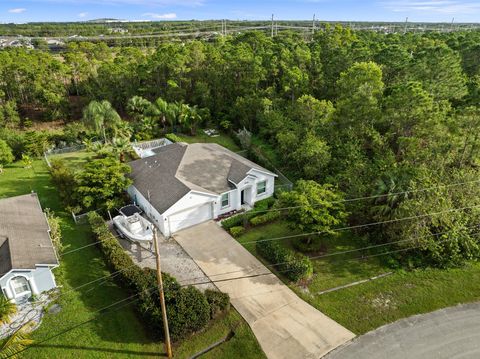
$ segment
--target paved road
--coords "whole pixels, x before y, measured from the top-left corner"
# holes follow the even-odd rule
[[[444,309],[427,314],[410,317],[385,326],[361,336],[330,353],[324,359],[437,359],[455,359],[480,358],[480,303],[472,303]]]
[[[353,338],[354,334],[349,331],[302,300],[241,245],[215,223],[211,221],[178,232],[174,237],[211,280],[223,280],[215,284],[220,290],[229,294],[233,305],[250,326],[268,358],[286,358],[290,359],[319,358],[328,352]],[[269,274],[241,279],[231,279],[249,275]]]

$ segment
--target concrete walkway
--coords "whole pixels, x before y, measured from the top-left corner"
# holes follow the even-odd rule
[[[355,335],[302,300],[234,239],[214,222],[210,221],[181,231],[173,236],[176,240],[195,261],[206,275],[213,281],[222,281],[215,283],[220,290],[229,294],[233,305],[242,316],[247,321],[268,358],[319,358],[335,348],[352,339]],[[250,276],[250,278],[234,279],[243,276]]]
[[[325,359],[424,359],[455,359],[480,358],[480,303],[472,303],[444,309],[422,315],[410,317],[379,328],[360,337],[330,353]]]

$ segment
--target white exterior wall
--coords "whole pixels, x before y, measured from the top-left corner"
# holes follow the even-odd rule
[[[56,288],[56,284],[54,276],[52,272],[52,268],[47,266],[39,266],[33,270],[12,270],[0,279],[0,286],[3,292],[8,298],[13,300],[17,299],[11,284],[12,279],[18,276],[22,276],[26,278],[30,286],[32,294],[37,295],[43,292]]]
[[[162,215],[158,212],[138,190],[132,184],[127,190],[129,195],[136,205],[142,209],[145,213],[154,223],[159,229],[163,233],[165,233],[164,222]]]
[[[227,192],[229,195],[229,205],[222,208],[221,201],[221,196],[195,191],[191,191],[184,196],[161,215],[136,188],[132,184],[127,190],[133,201],[141,208],[160,230],[164,236],[168,237],[176,230],[170,221],[169,217],[173,215],[176,217],[171,221],[181,222],[185,222],[185,226],[190,225],[197,218],[202,221],[212,213],[212,218],[216,218],[222,214],[235,210],[241,210],[241,190],[247,190],[246,198],[249,205],[253,206],[255,202],[272,196],[274,192],[274,185],[275,175],[252,169],[245,179],[237,185],[237,188]],[[257,196],[257,183],[266,180],[266,192]],[[205,205],[199,212],[195,213],[195,208]],[[195,218],[188,218],[188,216],[195,216]],[[211,207],[208,206],[207,203],[211,203]]]
[[[227,192],[225,192],[229,194],[229,205],[225,207],[222,207],[221,200],[222,196],[218,196],[215,202],[214,207],[214,218],[218,217],[220,215],[234,210],[238,210],[241,208],[240,197],[240,193],[237,189],[233,189],[233,190]]]

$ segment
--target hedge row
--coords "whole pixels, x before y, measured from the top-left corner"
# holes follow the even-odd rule
[[[229,230],[233,227],[242,226],[246,225],[244,223],[249,223],[252,218],[256,217],[259,211],[263,211],[267,210],[271,208],[275,202],[275,198],[270,197],[263,200],[261,200],[255,203],[254,208],[252,212],[246,212],[241,214],[235,215],[222,221],[221,224],[224,229]],[[278,211],[274,211],[272,212],[265,212],[268,213],[274,213]]]
[[[182,139],[173,133],[168,133],[165,135],[165,139],[166,138],[171,141],[174,142],[182,142]]]
[[[279,218],[280,216],[280,211],[272,211],[266,213],[262,215],[257,216],[250,219],[250,223],[252,226],[256,226],[268,223],[273,221]]]
[[[163,326],[159,296],[155,270],[148,268],[143,269],[136,265],[108,228],[102,217],[94,212],[88,214],[90,224],[107,263],[111,270],[119,274],[115,277],[132,292],[138,294],[138,308],[144,318],[154,331],[163,334]],[[229,309],[229,298],[227,294],[214,291],[204,294],[194,287],[181,287],[175,278],[162,272],[163,283],[171,338],[177,340],[184,338],[190,334],[200,330],[206,326],[210,319]]]
[[[309,258],[301,254],[292,251],[273,241],[261,241],[256,243],[256,250],[260,255],[271,263],[276,264],[275,268],[284,275],[284,276],[293,281],[297,281],[301,279],[307,279],[311,277],[313,273],[313,265]]]

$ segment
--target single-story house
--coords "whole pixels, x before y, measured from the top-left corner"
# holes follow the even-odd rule
[[[18,303],[42,292],[55,288],[56,284],[52,269],[58,266],[59,262],[49,234],[50,229],[45,215],[41,207],[37,194],[31,193],[24,195],[0,199],[0,286],[3,293],[7,298]]]
[[[230,211],[253,207],[256,201],[272,196],[274,191],[274,180],[277,175],[247,159],[217,144],[209,143],[197,143],[193,144],[176,143],[154,149],[155,155],[130,162],[131,170],[130,177],[134,182],[128,189],[128,193],[136,204],[153,220],[163,234],[168,237],[176,231],[215,218]]]

